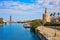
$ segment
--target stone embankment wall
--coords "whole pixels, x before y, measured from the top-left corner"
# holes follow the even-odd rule
[[[60,40],[60,30],[52,28],[51,29],[48,25],[48,27],[40,26],[36,28],[36,31],[39,37],[43,40]]]

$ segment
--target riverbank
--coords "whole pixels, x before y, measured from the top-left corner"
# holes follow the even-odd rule
[[[39,37],[43,39],[41,40],[59,40],[60,38],[60,30],[55,29],[48,27],[41,26],[37,27],[35,31],[36,31]],[[42,38],[42,36],[43,36],[43,37]]]

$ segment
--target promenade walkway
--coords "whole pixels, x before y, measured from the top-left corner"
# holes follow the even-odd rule
[[[57,25],[56,27],[50,26],[40,26],[36,28],[36,32],[38,32],[39,37],[40,35],[39,36],[40,33],[49,40],[60,40],[60,26],[58,27]]]

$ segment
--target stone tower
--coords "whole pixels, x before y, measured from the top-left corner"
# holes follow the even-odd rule
[[[51,21],[50,17],[50,13],[49,15],[47,8],[45,8],[45,14],[43,14],[43,23],[50,22]]]

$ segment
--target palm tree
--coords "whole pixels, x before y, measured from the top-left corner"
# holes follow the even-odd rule
[[[60,13],[58,12],[57,16],[58,15],[59,22],[60,20]]]
[[[58,11],[58,18],[60,14]]]
[[[56,13],[55,11],[53,15],[55,18]]]

